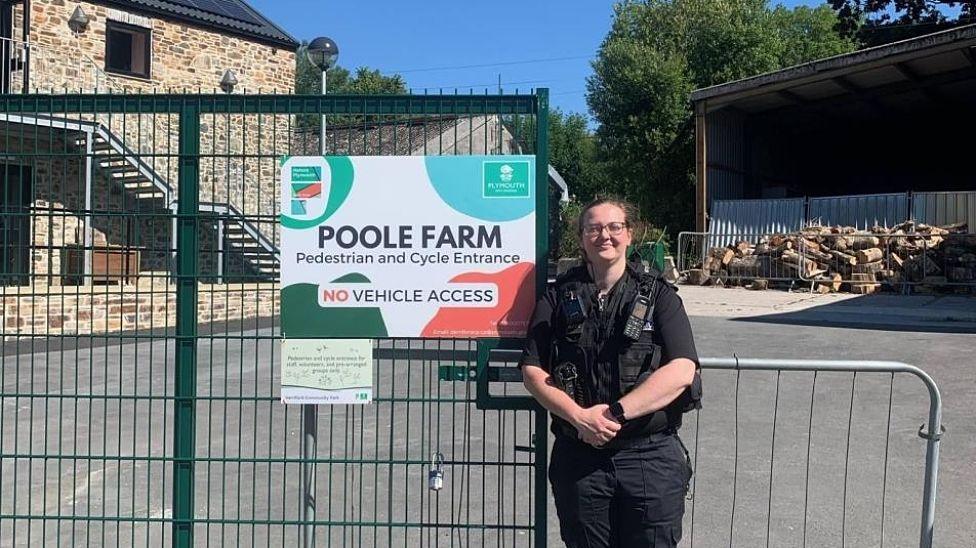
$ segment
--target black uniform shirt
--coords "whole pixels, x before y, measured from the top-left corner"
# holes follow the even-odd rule
[[[591,370],[586,372],[586,379],[595,403],[612,403],[621,397],[618,373],[616,369],[616,356],[606,355],[619,346],[625,321],[630,312],[633,299],[637,292],[636,273],[629,268],[605,298],[605,313],[609,315],[612,333],[608,333],[605,347],[594,349],[598,358]],[[662,280],[657,281],[652,301],[654,305],[653,315],[650,319],[653,342],[662,348],[661,366],[676,358],[688,358],[697,364],[698,358],[689,321],[675,288]],[[539,299],[529,326],[520,365],[528,364],[538,366],[549,372],[553,332],[558,321],[559,307],[559,296],[554,285],[550,284],[543,296]],[[575,275],[584,286],[581,292],[589,297],[585,303],[588,315],[600,313],[596,287],[587,270],[581,267],[569,272],[567,276]],[[660,412],[656,422],[667,426],[668,420]]]

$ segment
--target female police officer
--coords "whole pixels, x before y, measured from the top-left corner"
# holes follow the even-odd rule
[[[677,436],[683,410],[697,401],[689,389],[696,379],[697,356],[688,319],[674,289],[656,276],[627,261],[626,252],[633,236],[631,205],[619,200],[599,199],[587,205],[581,213],[578,227],[585,263],[559,277],[537,303],[520,363],[526,388],[552,415],[555,438],[550,465],[550,477],[563,541],[569,547],[675,547],[680,540],[684,501],[691,472],[686,450]]]

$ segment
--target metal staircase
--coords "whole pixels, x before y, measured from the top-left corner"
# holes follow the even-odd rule
[[[217,264],[217,278],[224,279],[228,260],[241,260],[252,272],[238,272],[234,277],[246,281],[264,281],[276,278],[278,273],[279,251],[272,241],[265,236],[236,207],[228,203],[199,203],[199,211],[214,213],[211,228],[217,233],[218,257],[224,259]],[[152,205],[164,207],[175,213],[178,207],[175,190],[120,139],[101,124],[94,124],[92,153],[96,166],[109,180],[120,185],[139,200],[148,200]],[[85,146],[83,137],[76,144]]]
[[[72,134],[71,141],[87,157],[91,158],[93,167],[107,179],[150,207],[139,208],[144,211],[169,210],[175,215],[178,207],[176,190],[150,165],[136,152],[130,149],[121,138],[103,124],[95,121],[75,120],[43,115],[20,115],[0,113],[0,122],[46,127],[63,130]],[[224,258],[217,265],[217,277],[223,280],[227,259],[242,261],[249,272],[235,273],[234,277],[243,281],[267,281],[275,278],[278,272],[279,248],[242,213],[230,203],[201,203],[198,211],[212,213],[212,228],[217,234],[218,256]],[[175,217],[172,237],[175,239]]]

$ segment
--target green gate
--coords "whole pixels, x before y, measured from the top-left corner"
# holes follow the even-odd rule
[[[319,117],[326,115],[325,153],[342,155],[537,154],[537,189],[547,189],[548,91],[528,95],[318,96],[238,95],[2,95],[0,103],[0,171],[21,183],[31,199],[3,210],[5,255],[26,259],[0,263],[2,403],[0,417],[0,545],[238,545],[293,546],[301,542],[303,526],[312,526],[318,546],[546,546],[546,417],[523,391],[509,349],[516,341],[387,339],[374,341],[374,405],[319,407],[316,457],[302,458],[302,410],[279,403],[278,186],[281,156],[320,154]],[[548,192],[537,192],[537,286],[545,283],[546,271]],[[303,521],[302,470],[315,467],[314,522]],[[429,490],[426,482],[434,459],[445,473],[443,490]]]

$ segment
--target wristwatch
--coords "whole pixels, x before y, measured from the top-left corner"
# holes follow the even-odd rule
[[[616,401],[609,406],[609,411],[616,421],[621,424],[625,424],[627,420],[625,417],[623,408],[619,401]]]

